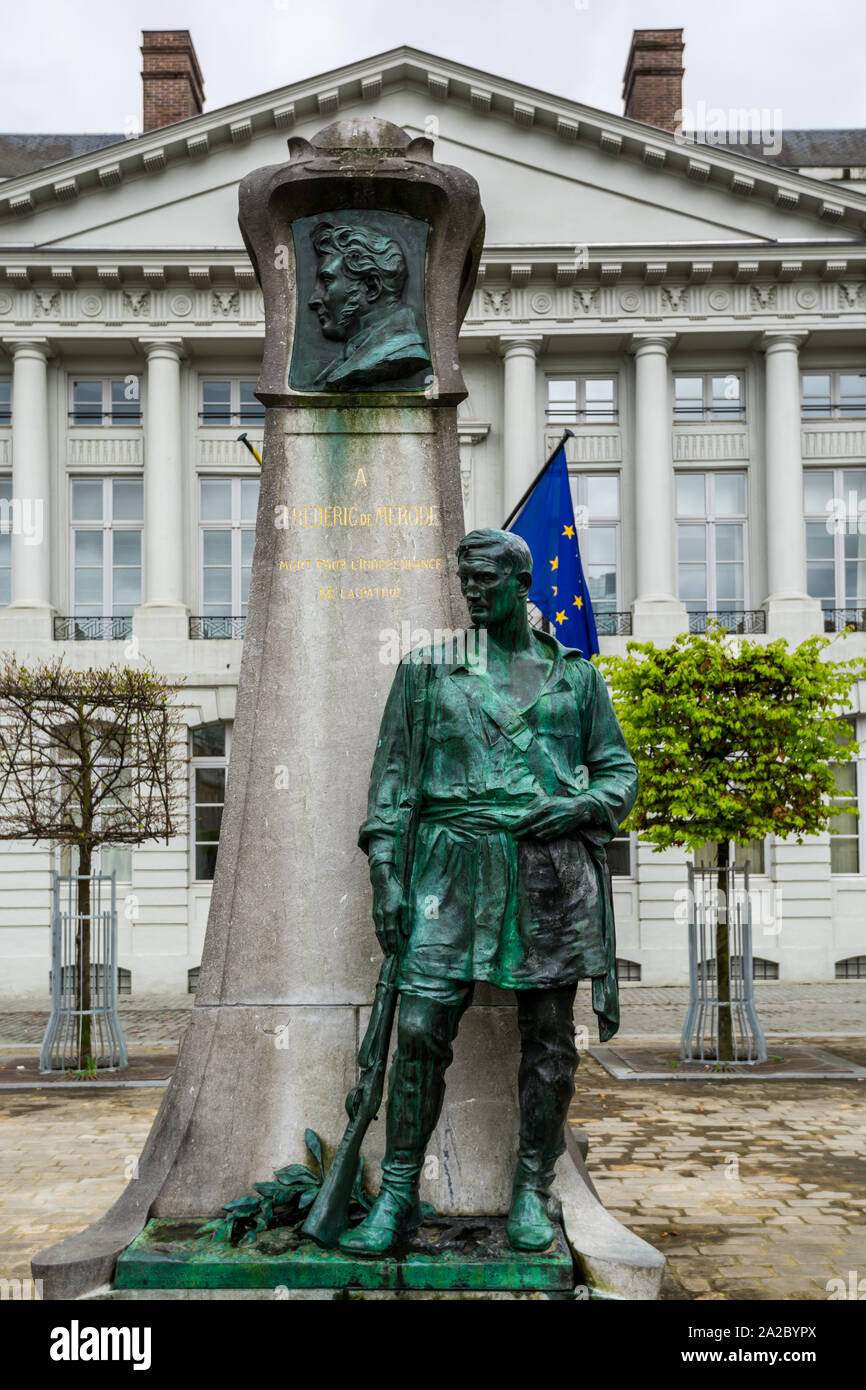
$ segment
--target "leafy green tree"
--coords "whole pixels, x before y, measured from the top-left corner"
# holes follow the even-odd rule
[[[595,658],[611,684],[614,705],[639,771],[639,795],[626,825],[659,851],[675,846],[696,852],[709,841],[717,842],[718,898],[716,969],[720,1003],[730,1001],[730,962],[726,891],[730,841],[738,845],[772,834],[798,840],[828,830],[839,806],[832,764],[847,761],[855,754],[854,732],[842,712],[853,683],[866,674],[864,660],[830,661],[823,656],[831,638],[813,636],[792,650],[783,638],[766,644],[730,639],[722,628],[713,625],[706,635],[680,634],[669,647],[629,642],[627,657],[606,656]],[[734,1059],[730,1009],[719,1008],[718,1059]]]
[[[93,1066],[91,1031],[91,916],[90,883],[94,853],[101,844],[129,846],[174,835],[183,823],[186,750],[183,720],[170,683],[148,667],[115,665],[76,671],[59,660],[24,666],[8,655],[0,666],[0,839],[48,840],[78,850],[77,926],[75,948],[77,1002],[82,1021],[78,1039],[78,1068],[89,1071]]]

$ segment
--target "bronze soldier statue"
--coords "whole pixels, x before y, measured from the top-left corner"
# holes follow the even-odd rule
[[[369,857],[376,931],[383,952],[398,959],[399,1022],[387,1109],[387,1140],[380,1194],[362,1224],[342,1234],[340,1248],[358,1255],[382,1255],[421,1221],[419,1182],[425,1151],[440,1115],[454,1038],[478,980],[516,991],[522,1056],[519,1072],[520,1140],[508,1226],[509,1243],[518,1250],[544,1250],[554,1237],[547,1206],[556,1162],[564,1149],[564,1132],[577,1063],[572,1009],[578,980],[589,978],[602,1041],[615,1034],[619,1022],[612,901],[604,848],[636,800],[637,775],[600,672],[578,652],[529,627],[527,612],[533,558],[525,542],[514,534],[489,529],[470,532],[458,547],[458,573],[473,627],[487,640],[471,655],[454,647],[413,651],[398,667],[381,726],[360,842]],[[411,832],[413,850],[409,871],[402,872],[404,841]]]

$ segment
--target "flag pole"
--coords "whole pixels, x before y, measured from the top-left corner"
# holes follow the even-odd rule
[[[511,523],[521,510],[535,488],[541,477],[553,461],[556,455],[567,439],[574,437],[574,432],[566,428],[561,439],[545,462],[503,524],[501,530],[506,531]]]

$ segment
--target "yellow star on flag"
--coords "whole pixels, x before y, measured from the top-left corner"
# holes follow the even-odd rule
[[[558,596],[558,586],[554,585],[552,587],[552,593],[554,597]]]
[[[566,615],[564,610],[556,613],[555,616],[555,620],[558,624],[563,625],[566,621]]]
[[[583,605],[583,601],[582,597],[575,596],[574,601],[574,605],[581,609]]]
[[[558,556],[553,558],[550,562],[552,570],[557,570],[559,561]]]
[[[574,536],[574,527],[567,525],[564,528],[563,533],[566,537],[571,538]]]

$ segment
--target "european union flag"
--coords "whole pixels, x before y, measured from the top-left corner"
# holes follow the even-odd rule
[[[586,658],[599,651],[598,635],[591,602],[583,574],[563,440],[542,471],[517,516],[507,528],[527,541],[533,556],[533,579],[529,599],[551,623],[556,636],[565,646],[578,648]]]

